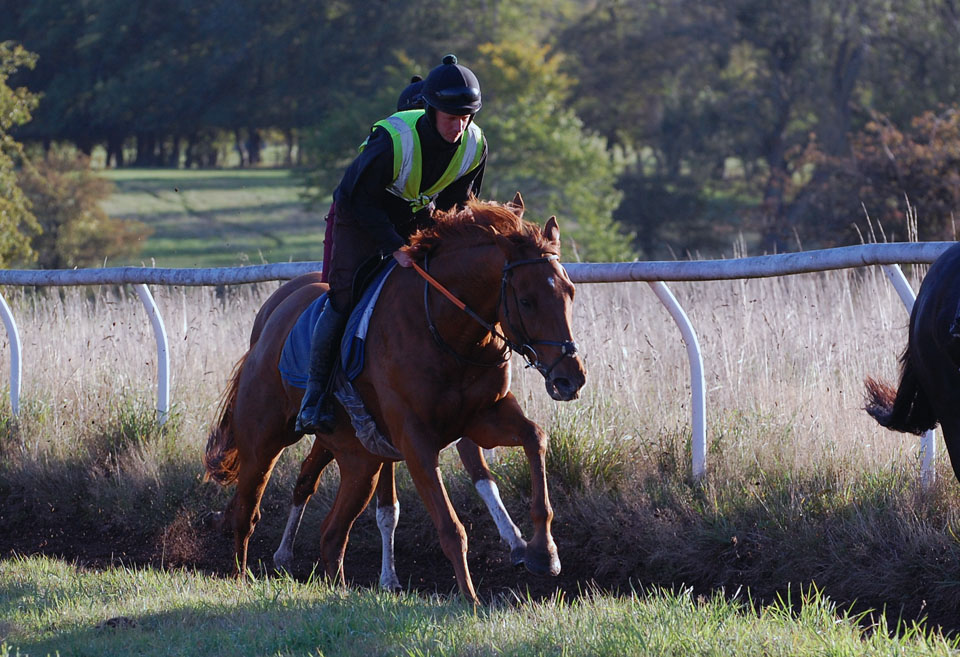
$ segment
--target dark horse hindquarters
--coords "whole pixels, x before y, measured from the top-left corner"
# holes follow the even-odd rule
[[[923,280],[911,313],[908,344],[901,358],[901,378],[897,389],[872,378],[866,379],[867,395],[866,411],[882,425],[892,430],[920,434],[940,424],[955,474],[960,481],[960,336],[958,332],[958,315],[960,311],[960,243],[950,248],[933,263]]]

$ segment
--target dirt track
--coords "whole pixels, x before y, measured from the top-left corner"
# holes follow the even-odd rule
[[[181,516],[156,535],[138,535],[126,531],[98,528],[76,521],[72,514],[53,508],[47,514],[28,520],[12,505],[5,504],[0,514],[0,556],[41,554],[63,558],[93,569],[114,565],[195,568],[215,575],[232,575],[232,538],[198,518]],[[538,598],[552,596],[558,589],[574,596],[593,584],[605,589],[617,588],[614,582],[596,582],[587,571],[593,571],[576,552],[553,528],[564,569],[558,577],[538,577],[511,565],[506,544],[501,544],[493,524],[478,502],[476,507],[466,509],[460,514],[470,540],[469,567],[479,595],[485,599],[508,590]],[[401,582],[424,593],[447,593],[457,590],[452,567],[442,553],[432,525],[414,527],[426,519],[425,513],[408,509],[401,517],[396,543],[396,568]],[[346,577],[353,586],[377,586],[380,572],[380,540],[372,510],[368,509],[354,525],[345,560]],[[272,554],[280,540],[282,515],[267,510],[250,543],[250,568],[260,572],[272,570]],[[307,517],[296,543],[293,575],[302,581],[321,568],[317,531]]]

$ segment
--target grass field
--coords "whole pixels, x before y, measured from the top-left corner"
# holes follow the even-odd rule
[[[0,607],[5,611],[0,626],[0,655],[152,655],[161,656],[278,655],[358,656],[487,655],[545,656],[704,655],[728,656],[761,655],[790,657],[846,655],[951,655],[951,643],[907,625],[894,637],[883,624],[868,632],[814,591],[796,595],[803,612],[795,616],[790,597],[754,613],[746,600],[654,591],[614,597],[588,592],[571,600],[559,595],[541,602],[506,596],[477,610],[445,597],[334,589],[319,581],[298,582],[286,577],[260,579],[240,586],[233,580],[213,579],[187,571],[123,568],[94,573],[46,558],[0,560]]]
[[[107,263],[116,266],[141,263],[163,267],[233,266],[237,265],[322,259],[323,217],[327,208],[309,211],[300,197],[302,187],[291,171],[283,169],[246,170],[230,169],[195,171],[171,170],[120,169],[104,171],[103,175],[115,183],[116,191],[102,206],[113,217],[142,221],[154,230],[138,257],[127,262]]]
[[[581,655],[660,654],[772,655],[949,654],[955,647],[936,632],[960,631],[960,492],[940,444],[935,484],[920,488],[918,439],[882,431],[861,411],[864,375],[893,379],[906,336],[907,313],[881,271],[859,270],[761,280],[671,285],[698,332],[705,359],[708,401],[708,474],[700,485],[690,481],[689,381],[685,351],[674,324],[645,285],[579,285],[573,326],[589,372],[582,400],[561,405],[548,399],[538,374],[514,365],[514,391],[527,413],[552,435],[547,464],[562,573],[547,581],[514,570],[455,455],[445,452],[442,467],[451,498],[470,535],[470,567],[485,605],[474,612],[449,594],[456,586],[428,517],[403,467],[398,471],[402,511],[397,536],[397,570],[412,592],[395,597],[370,590],[379,573],[379,537],[372,509],[353,528],[345,569],[355,587],[340,591],[310,577],[319,558],[318,529],[334,495],[339,475],[330,467],[303,520],[292,578],[266,577],[307,440],[285,452],[264,496],[263,515],[250,546],[256,581],[241,585],[230,578],[230,540],[205,526],[204,517],[222,508],[231,492],[201,481],[200,457],[225,379],[244,350],[256,310],[276,285],[153,289],[170,337],[174,411],[163,429],[153,420],[155,353],[149,321],[134,293],[110,288],[54,291],[5,290],[22,335],[25,366],[21,417],[12,418],[4,386],[0,391],[0,595],[0,655],[185,654]],[[520,453],[501,449],[492,462],[508,509],[528,536],[529,476]],[[0,344],[0,373],[8,370],[9,346]]]

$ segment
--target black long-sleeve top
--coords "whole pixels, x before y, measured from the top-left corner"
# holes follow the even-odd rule
[[[334,195],[337,211],[337,220],[355,223],[365,230],[376,244],[381,255],[386,256],[401,247],[416,230],[430,225],[429,207],[413,213],[408,202],[387,191],[393,180],[393,144],[390,134],[383,127],[376,127],[371,135],[364,149],[347,169]],[[424,113],[416,125],[422,148],[422,175],[421,188],[426,189],[441,177],[456,151],[459,143],[450,143],[443,139]],[[465,203],[471,193],[479,197],[487,155],[486,141],[484,140],[483,154],[477,167],[441,191],[433,203],[437,209],[446,210]]]

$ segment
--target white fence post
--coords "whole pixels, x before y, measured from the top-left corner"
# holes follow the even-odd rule
[[[170,358],[169,353],[168,340],[163,321],[158,308],[146,284],[135,284],[134,286],[151,320],[157,348],[157,406],[158,420],[161,425],[165,423],[169,414],[170,385],[169,364]]]
[[[935,480],[936,475],[934,462],[936,455],[936,429],[931,429],[924,433],[921,442],[922,463],[921,468],[921,487],[928,488]],[[894,286],[907,311],[909,316],[912,312],[913,306],[916,300],[916,296],[911,286],[902,272],[901,268],[895,264],[885,264],[880,266]]]
[[[648,282],[661,303],[665,306],[680,329],[685,344],[690,365],[691,381],[692,429],[691,439],[692,463],[692,478],[697,481],[701,480],[706,471],[706,457],[705,384],[702,355],[697,337],[689,318],[668,287],[661,281]]]
[[[19,416],[19,405],[21,382],[22,346],[18,330],[11,311],[4,297],[0,293],[0,310],[11,347],[10,374],[10,399],[13,417]]]

